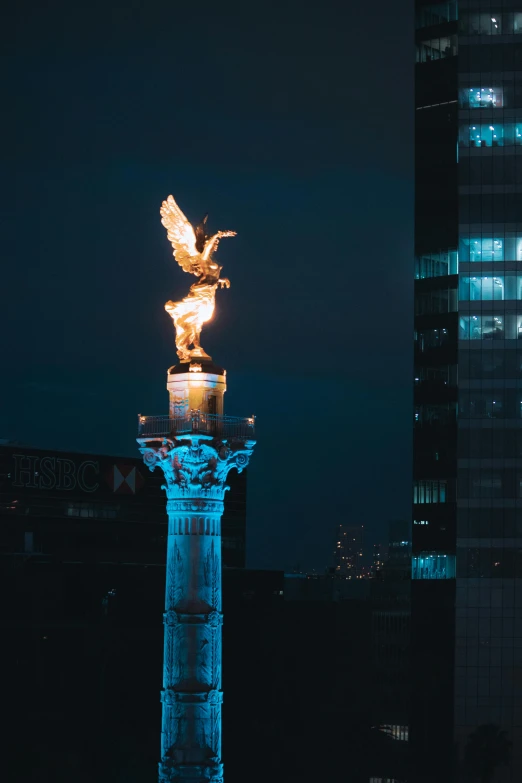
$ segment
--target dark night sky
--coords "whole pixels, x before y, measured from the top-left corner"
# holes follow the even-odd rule
[[[176,361],[172,322],[162,308],[166,299],[180,299],[193,281],[177,267],[158,214],[161,201],[171,192],[193,222],[208,210],[211,229],[234,228],[239,237],[222,242],[218,256],[233,287],[218,293],[215,320],[203,330],[203,346],[228,372],[227,413],[258,416],[258,443],[249,475],[249,562],[250,566],[323,568],[330,563],[336,522],[365,523],[369,540],[381,535],[388,520],[409,515],[410,493],[413,179],[412,170],[412,26],[410,3],[281,2],[110,2],[101,5],[20,1],[9,23],[4,16],[3,73],[7,77],[2,144],[2,258],[0,435],[39,446],[135,455],[136,413],[167,413],[165,369]]]

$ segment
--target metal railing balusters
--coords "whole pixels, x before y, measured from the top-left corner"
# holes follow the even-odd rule
[[[235,437],[246,438],[253,438],[255,429],[255,417],[245,418],[206,413],[197,410],[180,417],[166,415],[156,416],[150,416],[138,415],[138,436],[143,437],[150,437],[176,435],[195,433],[218,436],[225,438]]]

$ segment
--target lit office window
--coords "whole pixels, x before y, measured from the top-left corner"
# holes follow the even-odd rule
[[[479,124],[466,124],[460,126],[459,135],[459,143],[461,147],[497,147],[522,145],[522,121],[504,123],[490,122]]]
[[[498,238],[483,238],[481,239],[472,239],[470,242],[470,261],[482,262],[489,261],[500,261],[504,260],[504,243],[502,239]]]
[[[522,261],[522,234],[513,232],[500,232],[496,235],[461,234],[459,241],[459,263],[474,262],[480,262],[484,263],[500,261]]]
[[[471,126],[470,137],[470,146],[475,146],[480,147],[485,146],[489,147],[496,146],[502,146],[503,140],[503,126],[501,125],[497,127],[492,124],[483,124],[480,126]]]
[[[522,34],[522,9],[517,11],[504,11],[493,9],[489,11],[473,12],[461,12],[459,25],[461,33],[472,36],[477,35],[499,35]]]
[[[494,275],[476,276],[462,276],[459,281],[459,299],[462,301],[481,301],[522,300],[522,275],[508,272],[507,274],[498,276]]]
[[[459,316],[459,340],[505,339],[504,322],[504,317],[491,315],[483,316],[472,315],[470,316]]]
[[[502,237],[462,237],[460,241],[459,255],[461,262],[479,262],[500,261],[504,261],[504,241]]]
[[[416,49],[416,63],[424,63],[456,56],[458,49],[458,40],[456,35],[448,35],[450,36],[439,37],[418,43]]]
[[[470,109],[487,108],[492,109],[499,108],[503,108],[504,104],[503,91],[503,87],[472,87],[468,88],[461,88],[459,92],[461,107]]]
[[[462,301],[499,301],[505,299],[505,276],[466,277],[462,276],[459,281],[459,299]]]
[[[413,483],[413,504],[438,503],[445,503],[447,495],[447,482],[444,480],[421,480]]]
[[[418,255],[415,259],[415,279],[422,279],[457,274],[458,270],[458,259],[456,247],[453,249],[439,250],[432,252]]]
[[[421,552],[412,556],[412,579],[424,579],[437,580],[454,579],[456,576],[456,558],[454,554],[431,552]]]
[[[459,316],[459,340],[489,340],[493,339],[506,340],[518,340],[522,338],[522,314],[510,313],[504,316],[496,316],[492,314],[484,316],[473,315],[467,316]]]

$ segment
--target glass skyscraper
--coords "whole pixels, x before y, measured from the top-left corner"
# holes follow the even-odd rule
[[[415,373],[414,471],[412,545],[412,656],[414,685],[410,734],[416,783],[480,779],[481,754],[472,749],[474,731],[490,724],[505,732],[513,745],[507,761],[504,744],[488,729],[497,783],[522,782],[522,338],[522,0],[510,0],[433,3],[416,0]]]

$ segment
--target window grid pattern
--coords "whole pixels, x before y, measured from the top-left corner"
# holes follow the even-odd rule
[[[522,689],[513,674],[522,664],[522,550],[520,538],[522,531],[522,437],[519,430],[522,413],[522,356],[518,348],[522,331],[522,289],[519,275],[522,271],[522,170],[519,153],[522,140],[522,69],[521,65],[522,3],[511,3],[511,8],[470,1],[460,15],[458,71],[459,85],[459,158],[459,278],[458,368],[459,390],[458,433],[455,676],[454,707],[455,737],[462,751],[469,735],[478,725],[499,724],[514,739],[522,734]],[[517,755],[501,774],[511,783],[522,779],[522,760]]]

